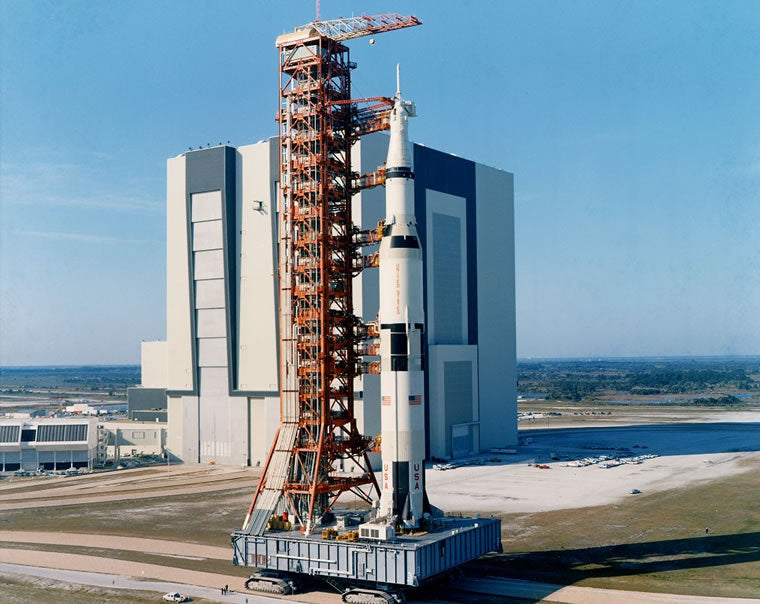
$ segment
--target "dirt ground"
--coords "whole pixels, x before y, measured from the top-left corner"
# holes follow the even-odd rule
[[[528,513],[620,503],[631,496],[634,489],[648,493],[683,487],[700,482],[740,474],[748,468],[750,460],[760,462],[760,412],[714,414],[701,414],[702,421],[674,422],[652,422],[632,426],[619,423],[605,426],[589,425],[520,431],[520,447],[515,455],[480,455],[476,464],[444,470],[429,469],[426,474],[427,491],[431,501],[448,512],[466,510],[483,513]],[[611,456],[627,459],[631,462],[607,468]],[[662,420],[661,411],[649,419]]]
[[[712,596],[753,597],[760,593],[760,440],[760,423],[711,409],[697,422],[677,415],[648,424],[647,430],[623,429],[618,421],[608,432],[597,428],[522,431],[521,438],[531,435],[534,440],[504,462],[434,473],[429,478],[431,500],[455,512],[495,513],[502,517],[505,554],[471,563],[469,573],[525,579],[558,584]],[[0,483],[0,504],[31,504],[13,509],[0,509],[0,546],[10,559],[32,549],[60,556],[59,552],[103,560],[105,564],[150,564],[173,569],[242,577],[246,569],[233,569],[223,554],[229,550],[229,533],[239,527],[253,493],[254,475],[178,466],[175,470],[118,472],[59,480],[26,479]],[[640,465],[603,469],[598,467],[566,468],[549,459],[550,471],[529,467],[526,460],[547,454],[550,449],[593,455],[599,449],[585,450],[582,443],[604,441],[644,444],[661,456]],[[580,506],[546,510],[529,502],[560,496],[565,488],[585,494]],[[510,514],[508,506],[495,507],[467,482],[479,483],[487,497],[523,498],[530,504]],[[127,540],[120,546],[118,536],[188,544],[185,550]],[[597,480],[612,480],[621,469],[617,479],[622,490],[612,501],[604,499],[605,487]],[[640,495],[630,495],[632,478],[648,482]],[[445,495],[437,475],[454,484]],[[34,502],[53,502],[60,504],[38,509]],[[664,471],[656,464],[666,464],[668,472],[656,480],[649,480]],[[471,498],[460,498],[451,489],[469,492]],[[61,539],[47,539],[46,533],[60,534]],[[33,531],[24,536],[10,531]],[[51,497],[50,488],[62,489]]]
[[[473,564],[473,569],[505,576],[554,583],[671,593],[734,597],[757,597],[760,591],[760,465],[753,461],[749,470],[739,475],[675,489],[632,497],[619,504],[527,514],[502,515],[504,553]]]
[[[54,507],[84,503],[102,503],[112,501],[134,500],[155,498],[157,494],[164,496],[207,493],[234,488],[254,489],[259,474],[258,470],[252,469],[237,470],[224,468],[200,469],[176,465],[137,470],[131,474],[114,471],[74,477],[52,477],[21,479],[10,479],[0,486],[0,511],[5,510]]]

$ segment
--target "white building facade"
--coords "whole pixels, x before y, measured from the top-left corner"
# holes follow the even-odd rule
[[[270,140],[238,148],[223,146],[189,152],[167,161],[167,342],[143,342],[143,386],[168,389],[168,451],[187,463],[214,463],[228,465],[263,465],[279,422],[277,275],[277,140]],[[427,377],[428,457],[447,458],[463,456],[496,447],[515,447],[517,438],[514,266],[513,182],[511,174],[415,144],[415,207],[424,260]],[[379,375],[357,377],[355,407],[360,431],[372,437],[380,432]],[[378,310],[378,270],[366,269],[354,280],[354,311],[366,321],[374,321]],[[385,212],[384,188],[379,187],[359,192],[353,199],[354,221],[363,229],[374,228]],[[359,173],[373,172],[386,160],[388,136],[376,134],[364,137],[353,149],[354,170]]]
[[[107,432],[107,458],[117,461],[122,458],[126,457],[146,455],[159,456],[166,454],[167,444],[167,424],[162,422],[116,421],[107,421],[100,424],[101,428]]]
[[[95,419],[77,418],[53,419],[44,418],[23,420],[7,419],[0,420],[0,471],[5,472],[15,471],[60,470],[72,468],[85,468],[90,469],[105,462],[107,434]]]

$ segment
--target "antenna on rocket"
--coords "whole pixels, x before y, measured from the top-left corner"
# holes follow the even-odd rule
[[[401,94],[400,87],[400,65],[398,62],[396,68],[396,72],[397,86],[396,95],[400,98]]]

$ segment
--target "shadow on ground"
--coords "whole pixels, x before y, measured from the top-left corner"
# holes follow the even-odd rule
[[[760,561],[760,532],[718,535],[577,549],[534,552],[522,552],[490,556],[470,565],[472,572],[492,574],[496,571],[503,576],[567,585],[586,579],[615,577],[722,566]]]

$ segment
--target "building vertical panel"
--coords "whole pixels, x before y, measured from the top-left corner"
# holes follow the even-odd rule
[[[190,260],[188,253],[188,222],[185,181],[186,177],[186,165],[184,156],[168,159],[167,166],[167,329],[168,351],[168,390],[192,391],[194,387],[193,364],[193,345],[192,322],[189,299],[191,299]]]
[[[243,392],[278,392],[277,329],[277,309],[275,296],[277,276],[273,266],[273,255],[276,259],[276,242],[274,222],[277,216],[276,201],[272,196],[271,185],[276,175],[276,167],[270,162],[271,148],[276,146],[273,141],[239,148],[239,158],[240,172],[238,186],[240,191],[237,245],[239,257],[237,273],[239,284],[237,312],[237,389]]]
[[[489,419],[481,424],[481,449],[517,445],[515,285],[515,259],[513,174],[478,164],[476,168],[476,183],[478,199],[477,221],[479,270],[489,278],[478,280],[478,321],[480,326],[478,348],[480,403],[481,417]]]

